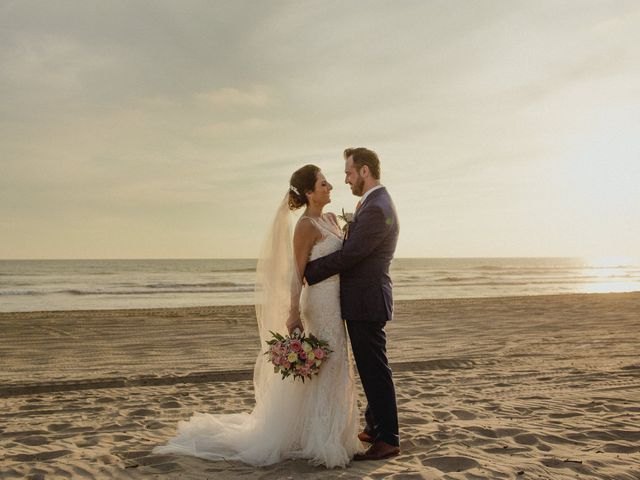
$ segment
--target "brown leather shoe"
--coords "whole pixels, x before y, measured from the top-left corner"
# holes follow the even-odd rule
[[[375,441],[375,437],[374,437],[365,431],[364,431],[358,434],[358,436],[359,440],[363,442],[369,443],[373,443]]]
[[[366,452],[362,454],[355,454],[353,461],[380,460],[392,457],[398,455],[400,452],[400,448],[389,444],[381,440],[378,440],[370,446]]]

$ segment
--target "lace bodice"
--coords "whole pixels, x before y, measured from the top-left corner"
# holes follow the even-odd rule
[[[311,286],[305,285],[301,297],[301,311],[303,324],[307,330],[322,338],[326,337],[330,341],[335,342],[341,346],[344,340],[343,335],[344,326],[341,315],[340,302],[339,275],[335,275]],[[322,237],[313,247],[310,253],[310,261],[326,256],[340,249],[342,245],[342,236],[339,236],[334,226],[323,220],[310,219],[322,233]]]
[[[343,241],[342,233],[339,234],[335,227],[326,220],[319,220],[311,219],[311,220],[321,232],[323,236],[313,247],[310,254],[310,261],[330,254],[340,249]]]

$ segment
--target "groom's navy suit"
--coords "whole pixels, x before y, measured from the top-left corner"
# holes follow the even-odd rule
[[[367,423],[366,431],[378,439],[395,446],[399,445],[398,419],[394,385],[386,354],[386,335],[384,329],[386,322],[392,320],[393,312],[392,283],[389,273],[389,267],[395,251],[399,232],[399,225],[395,207],[385,187],[381,187],[370,193],[357,211],[341,250],[308,263],[305,270],[306,281],[312,285],[340,272],[340,294],[342,317],[346,321],[355,360],[368,402],[365,418]]]

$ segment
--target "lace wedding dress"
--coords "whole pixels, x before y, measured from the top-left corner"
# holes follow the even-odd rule
[[[285,459],[303,458],[315,465],[323,465],[329,468],[347,465],[355,453],[362,452],[364,448],[358,439],[359,415],[357,406],[353,364],[347,344],[346,328],[341,317],[339,294],[339,277],[337,275],[310,287],[303,288],[301,299],[301,318],[305,331],[329,342],[329,346],[333,351],[316,376],[304,383],[290,377],[283,380],[266,361],[266,356],[259,354],[254,373],[255,407],[251,413],[224,414],[196,413],[187,421],[178,422],[178,435],[166,445],[156,447],[153,453],[174,453],[190,455],[212,460],[237,460],[257,466],[273,464]],[[341,248],[342,238],[326,219],[312,220],[324,235],[311,250],[311,260],[327,255]],[[256,308],[261,337],[264,341],[266,325],[276,326],[267,322],[274,314],[276,307],[281,309],[277,315],[284,315],[277,325],[281,333],[286,333],[284,313],[288,311],[288,301],[285,295],[274,305],[274,293],[269,293],[266,303],[272,308]],[[272,271],[281,267],[281,262],[273,263],[264,263],[264,281],[268,288],[273,282]],[[273,234],[272,250],[287,236]],[[281,207],[280,215],[284,218],[286,208]],[[269,258],[283,258],[282,253]],[[287,259],[293,256],[286,249]],[[287,307],[282,310],[282,301]]]

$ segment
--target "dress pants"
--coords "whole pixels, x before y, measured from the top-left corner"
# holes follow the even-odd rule
[[[386,351],[386,335],[384,330],[386,322],[355,322],[347,321],[347,327],[355,361],[368,403],[365,413],[366,426],[365,431],[371,435],[377,440],[382,440],[390,445],[399,446],[399,437],[398,420],[395,390],[392,377],[392,372],[389,366]]]

